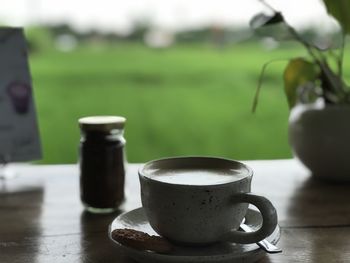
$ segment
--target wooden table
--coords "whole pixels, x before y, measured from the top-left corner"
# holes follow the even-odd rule
[[[77,165],[24,165],[15,167],[19,177],[0,183],[0,263],[34,263],[76,262],[80,263],[97,262],[105,263],[120,262],[134,262],[130,259],[119,254],[107,236],[108,225],[118,213],[107,215],[95,215],[84,212],[79,199],[79,171]],[[350,184],[333,184],[320,182],[312,178],[306,170],[294,160],[276,160],[272,161],[246,161],[255,171],[252,188],[253,192],[267,196],[277,208],[282,235],[279,245],[283,250],[283,254],[268,255],[259,262],[350,262]],[[120,212],[131,210],[140,206],[139,187],[137,175],[138,164],[129,164],[126,182],[126,193],[127,199]]]

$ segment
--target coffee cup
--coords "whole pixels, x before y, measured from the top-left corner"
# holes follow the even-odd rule
[[[227,159],[211,157],[176,157],[151,161],[145,164],[139,171],[139,177],[141,188],[141,199],[144,210],[151,226],[158,234],[176,243],[187,245],[204,245],[221,241],[226,241],[245,244],[258,242],[271,234],[275,230],[277,223],[277,215],[275,209],[269,200],[264,197],[250,193],[253,172],[251,168],[240,162]],[[254,232],[246,233],[237,230],[245,216],[249,204],[256,206],[262,215],[262,226]]]

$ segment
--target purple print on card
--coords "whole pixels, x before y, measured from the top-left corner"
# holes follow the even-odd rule
[[[29,107],[31,99],[31,86],[28,84],[22,82],[16,81],[12,81],[7,87],[7,94],[10,96],[12,104],[15,110],[18,114],[24,114],[28,112]]]

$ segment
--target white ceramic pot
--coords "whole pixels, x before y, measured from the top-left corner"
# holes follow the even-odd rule
[[[325,106],[323,102],[319,102],[312,104],[299,104],[292,109],[289,120],[289,141],[295,156],[308,168],[310,169],[313,175],[327,179],[339,181],[350,181],[350,105],[330,105]]]

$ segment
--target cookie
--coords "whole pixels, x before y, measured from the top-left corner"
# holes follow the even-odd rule
[[[160,253],[167,253],[171,251],[173,247],[166,239],[159,236],[150,235],[144,232],[126,228],[124,229],[116,229],[112,231],[112,238],[118,242],[126,246],[141,250],[149,250]]]

